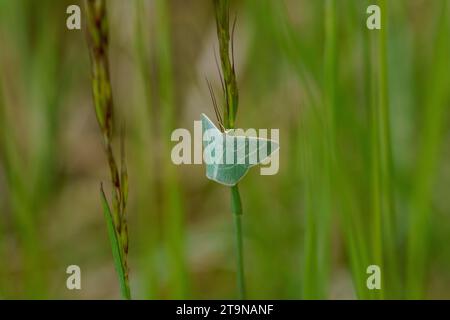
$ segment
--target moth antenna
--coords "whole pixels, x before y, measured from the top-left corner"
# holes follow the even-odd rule
[[[219,121],[219,116],[216,107],[216,102],[214,97],[214,93],[213,92],[212,87],[208,79],[205,77],[210,95],[213,105],[215,114],[218,121]]]
[[[209,83],[210,91],[213,101],[213,103],[216,114],[219,124],[223,126],[223,120],[220,112],[219,109],[216,97],[215,96],[214,91],[212,87],[211,83]]]
[[[226,97],[225,86],[221,69],[219,65],[216,51],[215,46],[213,48],[214,52],[214,56],[216,65],[219,75],[222,89],[224,97],[225,95]]]
[[[223,128],[223,126],[222,121],[223,121],[219,111],[216,98],[211,84],[207,78],[206,79],[206,80],[210,94],[213,104],[214,109],[216,116],[217,119],[221,127]]]
[[[216,66],[218,70],[221,84],[223,97],[225,98],[225,104],[228,109],[228,96],[226,93],[226,89],[224,81],[224,78],[219,64],[215,48],[215,45],[213,49],[214,51],[214,55]],[[224,112],[223,105],[221,109],[221,114],[225,113]]]

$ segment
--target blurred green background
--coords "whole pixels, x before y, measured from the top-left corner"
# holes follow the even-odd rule
[[[246,128],[280,128],[280,172],[274,176],[262,176],[254,168],[240,185],[244,211],[245,268],[249,299],[450,298],[450,204],[448,197],[450,182],[450,4],[448,0],[244,0],[232,2],[232,17],[236,13],[235,52],[240,100],[237,125]],[[98,191],[100,182],[109,185],[108,169],[92,103],[89,60],[85,31],[68,31],[66,9],[69,4],[80,4],[84,16],[84,2],[73,0],[0,0],[0,298],[24,298],[93,299],[120,298]],[[171,149],[170,130],[181,127],[191,130],[200,113],[214,115],[205,77],[211,80],[218,93],[220,84],[214,58],[217,43],[212,0],[108,0],[110,31],[110,63],[117,124],[125,123],[130,196],[128,210],[131,291],[134,298],[236,298],[234,239],[228,189],[206,179],[203,166],[173,166],[167,159]],[[366,29],[367,5],[378,4],[382,7],[383,26],[382,31]],[[82,291],[66,289],[66,267],[73,264],[81,266]],[[382,269],[382,291],[368,291],[366,268],[375,263]]]

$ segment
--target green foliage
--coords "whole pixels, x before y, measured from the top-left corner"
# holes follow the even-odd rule
[[[450,182],[449,167],[449,0],[422,1],[300,0],[237,0],[191,1],[189,6],[166,0],[91,0],[84,2],[82,31],[67,31],[64,19],[69,0],[0,0],[0,261],[0,298],[115,298],[118,278],[123,298],[129,298],[128,266],[135,298],[235,298],[237,275],[239,295],[258,299],[449,298],[450,293],[445,284],[450,281],[450,221],[447,191]],[[223,94],[221,114],[226,127],[280,128],[280,173],[262,178],[255,169],[226,194],[223,187],[204,178],[204,166],[174,166],[170,160],[170,133],[177,127],[190,128],[201,112],[211,114],[205,76],[212,81],[210,86]],[[65,289],[64,269],[75,262],[83,269],[83,291]],[[382,266],[382,292],[368,291],[366,268],[373,263]],[[367,6],[371,4],[381,5],[383,30],[366,29]],[[104,215],[99,214],[98,182],[110,179],[100,197]],[[216,49],[222,82],[218,81],[213,53]],[[126,122],[126,134],[114,129]],[[228,229],[234,221],[235,235]],[[105,237],[105,219],[110,241]],[[108,273],[114,263],[116,273]]]
[[[99,125],[103,135],[104,145],[110,171],[111,181],[113,188],[113,202],[112,211],[109,210],[109,206],[102,190],[102,201],[108,228],[108,232],[112,246],[113,256],[121,287],[122,294],[125,299],[130,299],[128,280],[128,266],[127,262],[128,248],[128,227],[126,219],[126,209],[128,194],[128,176],[125,161],[124,135],[121,136],[121,167],[120,174],[113,152],[112,142],[113,138],[113,102],[108,57],[109,43],[108,24],[106,2],[103,0],[86,0],[87,28],[89,36],[89,45],[92,68],[92,89],[95,109]],[[109,229],[114,226],[114,233]]]
[[[119,237],[112,217],[113,217],[106,197],[104,193],[103,187],[101,187],[100,193],[104,215],[107,225],[108,235],[110,240],[115,268],[119,278],[119,282],[122,296],[125,299],[131,299],[130,291],[126,274],[127,270],[125,269],[126,265],[124,259],[124,249],[122,245],[122,241],[117,237]]]
[[[223,122],[224,129],[231,129],[235,128],[235,122],[239,98],[236,77],[234,55],[234,34],[235,22],[231,34],[230,32],[229,20],[230,4],[228,0],[213,0],[214,3],[218,42],[219,42],[221,67],[221,77],[222,89],[224,93]],[[231,187],[231,206],[234,217],[236,238],[236,243],[238,283],[239,295],[240,299],[246,299],[246,292],[244,278],[244,258],[242,234],[241,218],[243,210],[239,190],[237,184]]]

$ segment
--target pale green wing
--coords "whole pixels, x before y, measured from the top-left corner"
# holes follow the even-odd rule
[[[216,144],[218,140],[223,139],[224,135],[214,124],[205,114],[201,114],[202,126],[202,132],[203,148],[204,150],[208,148],[214,147],[215,150],[218,150],[219,154],[218,153],[217,157],[221,157],[223,152],[222,148],[218,145],[216,149],[215,146],[210,144]],[[211,163],[211,157],[216,155],[211,155],[205,152],[205,161],[207,165]]]
[[[233,186],[247,173],[249,166],[232,164],[226,164],[225,159],[226,154],[225,151],[226,135],[220,131],[208,117],[204,114],[201,115],[202,121],[202,129],[205,140],[203,140],[203,144],[204,150],[208,148],[213,148],[217,151],[217,155],[213,152],[215,158],[220,160],[221,163],[212,163],[211,154],[206,152],[205,155],[206,175],[208,179],[212,180],[224,185]]]
[[[233,156],[234,160],[227,162],[227,153],[228,149],[226,147],[227,135],[224,135],[225,139],[222,145],[222,163],[213,165],[209,167],[207,165],[207,170],[206,174],[208,178],[226,186],[233,186],[237,184],[239,180],[243,178],[248,171],[250,167],[250,165],[244,163],[240,164],[236,162],[235,150],[230,151],[232,156]]]
[[[277,142],[271,140],[253,137],[239,136],[235,136],[230,134],[222,133],[206,115],[202,114],[202,127],[203,133],[207,139],[203,141],[204,148],[209,150],[214,149],[211,153],[205,152],[206,172],[206,176],[210,179],[224,185],[233,186],[237,184],[245,175],[248,171],[250,167],[260,163],[266,159],[280,147]],[[211,161],[211,154],[213,154],[216,162]]]
[[[221,132],[220,131],[210,119],[203,113],[201,114],[202,128],[203,134],[204,134],[206,130],[213,129],[214,129],[219,132]]]
[[[279,149],[279,144],[272,140],[254,137],[237,136],[233,138],[235,138],[237,142],[236,155],[236,163],[240,164],[244,163],[249,165],[251,167],[261,163],[268,158],[276,151]]]

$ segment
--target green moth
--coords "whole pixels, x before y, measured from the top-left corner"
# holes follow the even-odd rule
[[[215,125],[205,114],[201,115],[203,139],[203,154],[206,165],[206,174],[207,178],[227,186],[234,186],[244,177],[251,167],[261,163],[270,157],[270,155],[279,149],[279,144],[272,140],[250,136],[240,135],[240,130],[229,129],[221,131]]]

